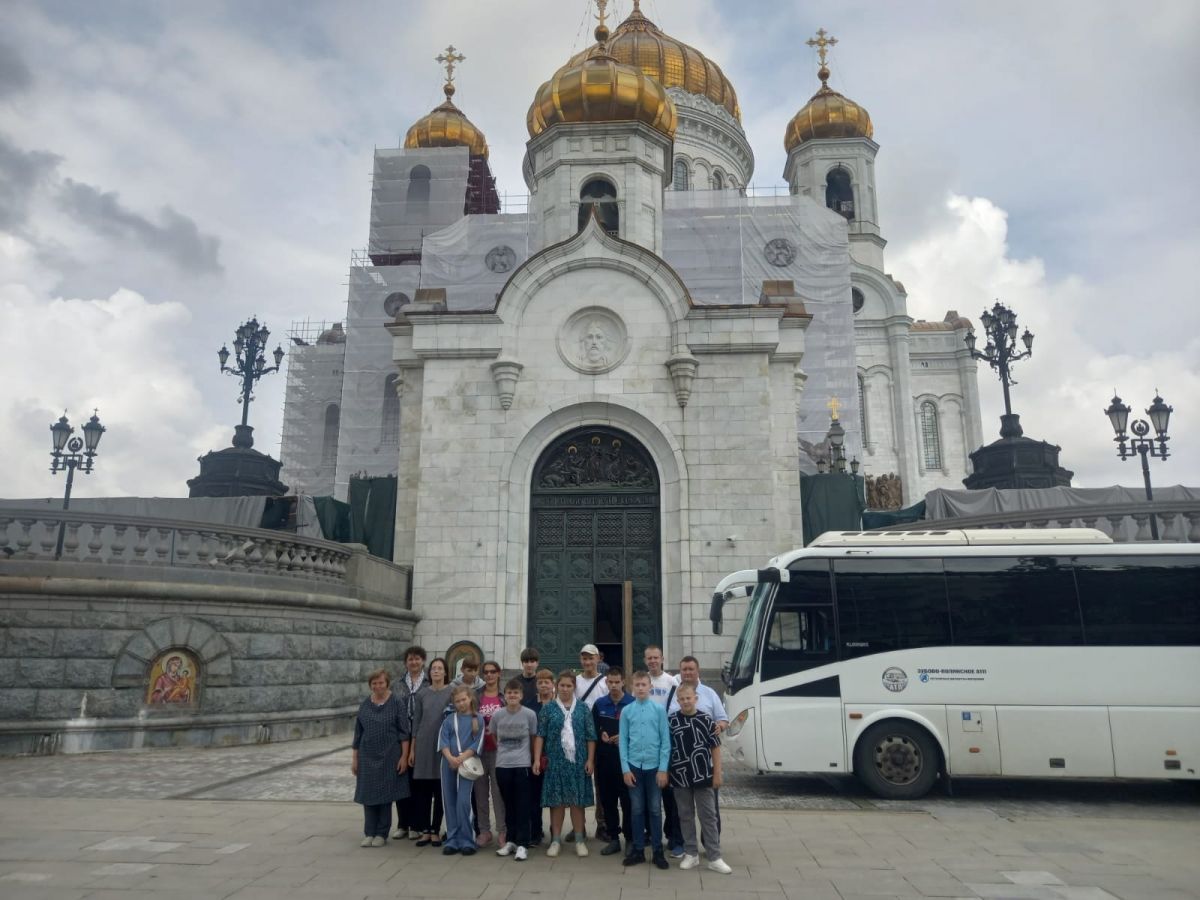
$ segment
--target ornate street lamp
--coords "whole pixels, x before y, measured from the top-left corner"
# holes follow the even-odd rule
[[[74,474],[77,469],[88,475],[92,472],[99,442],[107,428],[100,423],[97,409],[87,423],[82,426],[83,438],[73,437],[74,428],[70,425],[65,413],[58,421],[50,426],[52,437],[52,465],[50,470],[53,475],[66,469],[67,475],[62,509],[68,511],[73,484]],[[56,560],[62,556],[65,520],[60,523],[56,549]]]
[[[1148,501],[1152,501],[1153,497],[1148,459],[1152,457],[1164,460],[1169,456],[1167,445],[1169,438],[1167,431],[1173,407],[1167,405],[1157,391],[1151,406],[1145,412],[1150,421],[1139,419],[1129,422],[1131,408],[1115,395],[1105,412],[1115,433],[1114,441],[1118,444],[1118,455],[1123,461],[1135,455],[1140,455],[1145,492]],[[1150,511],[1150,526],[1152,539],[1157,541],[1159,537],[1156,516]],[[1157,437],[1148,437],[1152,427]]]
[[[1018,330],[1016,313],[996,300],[990,311],[985,309],[980,318],[988,341],[983,351],[976,349],[977,339],[973,330],[969,330],[964,340],[972,357],[986,362],[996,370],[1002,383],[1005,409],[1001,424],[1001,437],[1019,437],[1023,433],[1018,417],[1011,413],[1010,386],[1017,384],[1011,373],[1011,363],[1030,358],[1034,336],[1027,328],[1018,338],[1025,348],[1022,352],[1017,346]]]
[[[231,353],[224,344],[218,352],[220,371],[240,378],[242,383],[239,400],[243,407],[241,425],[236,428],[233,446],[248,448],[253,446],[252,430],[248,425],[249,404],[254,399],[253,392],[255,383],[265,375],[278,371],[285,354],[280,345],[272,352],[275,365],[267,368],[265,350],[270,334],[265,325],[260,325],[256,318],[252,318],[236,329],[234,344],[236,367],[227,366]]]

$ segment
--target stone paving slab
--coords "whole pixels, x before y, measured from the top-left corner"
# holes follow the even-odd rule
[[[954,793],[903,805],[870,798],[848,779],[799,779],[734,771],[722,793],[724,854],[735,874],[621,867],[619,858],[576,858],[570,847],[555,861],[536,850],[526,864],[497,858],[487,850],[468,860],[400,842],[378,849],[360,849],[361,809],[346,800],[353,790],[344,736],[269,746],[0,760],[0,898],[90,898],[352,900],[356,898],[571,898],[575,900],[694,900],[699,896],[753,900],[852,900],[856,898],[992,898],[1018,900],[1179,900],[1200,898],[1200,796],[1194,785],[983,781],[956,783]]]

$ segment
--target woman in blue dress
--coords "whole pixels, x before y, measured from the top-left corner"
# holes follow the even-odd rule
[[[557,676],[555,701],[544,704],[539,714],[538,730],[533,753],[535,776],[540,772],[543,754],[548,760],[542,790],[542,805],[550,807],[552,841],[546,855],[555,858],[560,853],[565,812],[569,807],[578,856],[588,856],[584,816],[585,807],[594,805],[592,782],[596,737],[594,721],[587,705],[575,698],[575,674],[568,669]]]
[[[385,844],[391,821],[391,806],[395,801],[407,798],[410,794],[409,781],[406,776],[411,728],[406,708],[390,690],[390,673],[385,669],[379,669],[367,676],[371,694],[361,703],[356,720],[353,741],[352,771],[356,778],[354,801],[363,805],[365,820],[362,847],[379,847]]]

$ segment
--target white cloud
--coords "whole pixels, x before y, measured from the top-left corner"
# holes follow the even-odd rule
[[[208,448],[228,445],[230,428],[213,428],[193,374],[181,359],[180,345],[193,317],[179,302],[153,302],[125,288],[106,298],[67,298],[39,295],[19,280],[0,283],[0,358],[5,360],[5,391],[0,403],[0,433],[5,435],[5,464],[0,469],[0,497],[61,496],[63,477],[49,474],[50,425],[66,408],[71,422],[78,430],[96,406],[108,431],[103,438],[94,474],[77,477],[74,490],[76,496],[131,495],[185,496],[185,481],[199,472],[196,457]],[[0,241],[0,268],[21,271],[34,264],[32,247],[16,237]]]
[[[978,325],[978,314],[996,298],[1016,311],[1021,328],[1027,326],[1036,335],[1032,358],[1013,365],[1018,385],[1012,389],[1012,401],[1027,436],[1062,445],[1061,464],[1076,472],[1075,486],[1093,487],[1111,484],[1141,485],[1139,463],[1119,461],[1104,411],[1115,389],[1139,414],[1151,401],[1158,386],[1168,402],[1181,408],[1168,431],[1180,455],[1151,463],[1154,484],[1197,484],[1200,477],[1195,461],[1200,442],[1200,424],[1188,408],[1200,394],[1200,335],[1172,335],[1173,350],[1147,343],[1130,345],[1122,352],[1104,351],[1093,338],[1101,328],[1117,339],[1126,328],[1121,319],[1097,313],[1097,287],[1080,274],[1051,279],[1041,258],[1014,258],[1009,251],[1007,213],[987,199],[951,195],[946,202],[944,221],[891,259],[891,267],[908,289],[911,315],[939,321],[947,309],[956,309]],[[998,438],[999,416],[1003,411],[1001,387],[993,371],[981,362],[979,376],[985,442]],[[1124,308],[1124,318],[1139,320],[1154,315],[1150,308],[1131,297]]]

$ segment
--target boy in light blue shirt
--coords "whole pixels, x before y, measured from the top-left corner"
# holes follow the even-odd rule
[[[623,860],[624,865],[629,866],[645,862],[645,830],[650,827],[653,863],[661,870],[669,867],[663,851],[661,815],[661,790],[667,785],[671,746],[670,734],[664,705],[650,700],[651,681],[647,671],[634,672],[632,683],[634,702],[625,707],[620,719],[619,742],[620,761],[624,780],[629,789],[632,815],[632,844]]]

